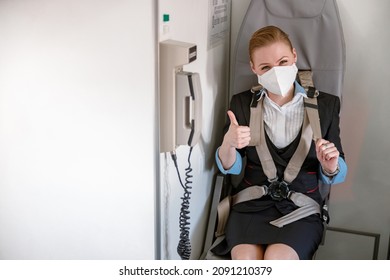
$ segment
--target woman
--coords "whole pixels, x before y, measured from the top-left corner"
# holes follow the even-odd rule
[[[278,181],[284,181],[283,174],[287,164],[296,150],[301,138],[301,130],[304,118],[304,99],[308,98],[305,91],[295,79],[297,72],[297,54],[286,33],[273,25],[258,30],[253,34],[249,43],[250,65],[252,70],[265,90],[260,91],[255,98],[261,100],[262,114],[267,145],[277,170]],[[313,214],[278,228],[269,223],[299,208],[289,199],[276,200],[267,194],[260,198],[236,204],[232,208],[226,228],[225,241],[212,250],[215,254],[224,255],[230,252],[232,259],[311,259],[320,244],[323,233],[322,219],[319,214]],[[344,159],[339,132],[339,120],[340,102],[338,97],[321,92],[317,98],[321,129],[323,139],[312,141],[310,149],[295,179],[287,184],[289,189],[309,197],[321,205],[322,199],[318,186],[318,179],[329,185],[344,181],[347,169]],[[271,183],[262,167],[261,160],[262,154],[258,155],[256,148],[250,145],[252,134],[249,126],[250,110],[254,94],[249,90],[233,96],[231,103],[223,141],[216,153],[217,166],[224,173],[237,174],[241,172],[242,157],[246,156],[247,161],[243,179],[239,185],[237,192],[254,185],[265,185],[269,187]]]

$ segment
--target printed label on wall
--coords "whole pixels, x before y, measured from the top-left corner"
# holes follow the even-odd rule
[[[221,43],[225,41],[229,33],[230,15],[230,7],[231,5],[230,0],[209,0],[209,16],[208,39],[208,48],[210,49],[215,47]]]

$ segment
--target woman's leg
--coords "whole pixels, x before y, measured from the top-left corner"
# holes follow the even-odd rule
[[[295,250],[291,247],[285,244],[277,243],[276,244],[272,244],[268,245],[265,251],[264,255],[264,259],[267,260],[299,260],[299,257]]]
[[[262,245],[248,244],[241,244],[234,246],[231,251],[231,256],[232,260],[260,260],[264,259],[264,248]]]

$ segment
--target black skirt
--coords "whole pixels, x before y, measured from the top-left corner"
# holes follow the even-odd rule
[[[323,225],[322,220],[319,215],[315,214],[299,220],[279,228],[268,223],[286,214],[281,211],[276,203],[261,210],[253,212],[243,211],[239,209],[232,208],[225,230],[225,240],[212,249],[213,253],[223,256],[228,256],[233,247],[240,244],[257,244],[266,245],[278,243],[286,244],[294,249],[301,260],[312,259],[321,242],[323,234]]]

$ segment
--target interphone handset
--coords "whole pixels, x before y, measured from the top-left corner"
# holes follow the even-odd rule
[[[202,98],[199,74],[195,73],[181,71],[176,74],[176,145],[188,145],[192,147],[198,142],[201,132]]]

